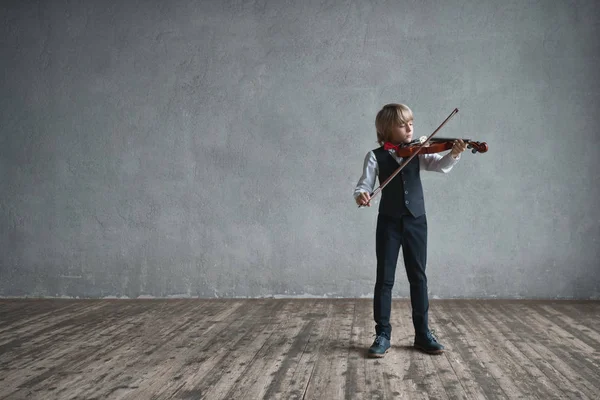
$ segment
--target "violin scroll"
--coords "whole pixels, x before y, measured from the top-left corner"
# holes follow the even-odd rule
[[[467,146],[468,149],[470,149],[473,154],[480,152],[478,153],[484,153],[488,151],[488,146],[486,142],[467,141],[468,145]]]

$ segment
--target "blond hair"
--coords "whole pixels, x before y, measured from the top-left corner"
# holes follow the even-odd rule
[[[396,125],[403,125],[413,120],[413,115],[412,111],[407,105],[392,103],[384,106],[378,113],[375,120],[375,125],[377,133],[377,142],[381,145],[388,141],[389,131]]]

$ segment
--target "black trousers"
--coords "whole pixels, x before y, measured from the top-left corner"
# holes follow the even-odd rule
[[[416,218],[411,215],[405,215],[401,217],[394,217],[378,214],[376,237],[377,274],[374,295],[374,317],[377,335],[383,334],[390,338],[392,329],[390,321],[392,298],[392,291],[400,248],[402,248],[406,271],[410,287],[410,296],[412,308],[412,318],[416,335],[424,335],[428,330],[428,314],[429,306],[426,274],[425,273],[427,253],[427,222],[425,214]]]

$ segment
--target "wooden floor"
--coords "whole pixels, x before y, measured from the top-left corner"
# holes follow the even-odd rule
[[[373,340],[372,303],[367,299],[292,299],[212,300],[185,299],[181,300],[0,300],[0,399],[376,399],[600,399],[600,302],[550,301],[431,301],[430,322],[447,351],[438,357],[422,354],[411,347],[413,336],[409,301],[394,299],[392,348],[384,359],[366,359],[366,350]]]

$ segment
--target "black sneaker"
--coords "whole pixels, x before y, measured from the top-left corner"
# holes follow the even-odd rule
[[[390,345],[390,340],[386,336],[382,335],[378,335],[372,345],[368,351],[368,357],[380,358],[384,357],[387,352],[391,346]]]
[[[437,339],[434,337],[433,332],[429,331],[424,335],[419,335],[415,336],[414,347],[426,353],[431,354],[440,354],[444,352],[444,346],[437,342]]]

